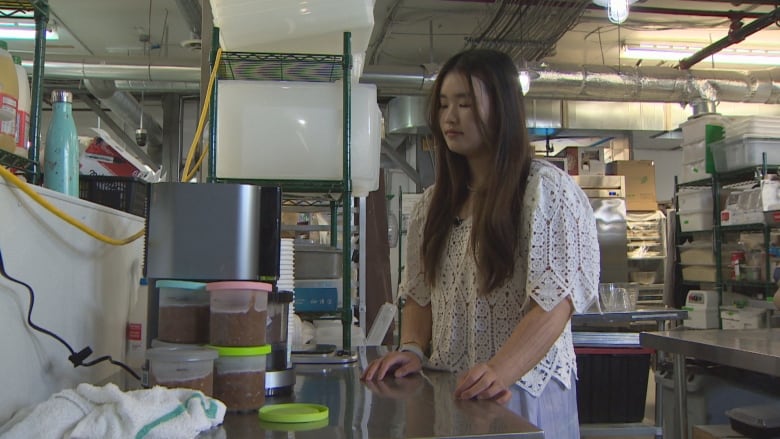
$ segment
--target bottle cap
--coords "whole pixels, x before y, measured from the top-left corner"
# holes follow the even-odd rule
[[[52,102],[63,102],[72,103],[72,93],[66,90],[53,90],[51,96]]]

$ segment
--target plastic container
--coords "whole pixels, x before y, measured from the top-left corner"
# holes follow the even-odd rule
[[[680,227],[682,232],[696,231],[711,230],[713,227],[713,212],[711,211],[701,210],[703,211],[679,212]]]
[[[706,144],[705,140],[701,140],[690,144],[685,144],[681,145],[682,153],[682,163],[689,163],[704,160],[706,159]]]
[[[723,126],[729,123],[729,119],[723,116],[716,114],[708,114],[697,117],[693,117],[686,121],[680,124],[683,136],[683,140],[682,144],[686,145],[698,142],[704,141],[706,137],[706,126],[708,125]]]
[[[681,175],[679,181],[681,183],[687,183],[693,181],[708,179],[711,177],[711,174],[706,172],[706,160],[700,160],[693,162],[687,163],[683,163]]]
[[[11,55],[8,51],[7,41],[0,41],[0,149],[13,153],[16,153],[16,121],[19,95],[17,74],[15,65]]]
[[[366,52],[374,23],[374,0],[309,0],[305,2],[291,2],[287,0],[210,0],[214,25],[220,28],[220,46],[229,51],[247,51],[289,53],[342,54],[343,50],[343,31],[350,31],[352,52]],[[262,27],[256,24],[263,23]]]
[[[249,282],[229,281],[209,283],[206,287],[210,294],[210,332],[209,341],[211,345],[230,347],[248,347],[266,345],[267,308],[268,294],[272,289],[272,285],[260,282]]]
[[[342,178],[343,156],[342,83],[284,82],[231,80],[220,82],[217,103],[217,178],[288,180],[338,180]],[[357,84],[352,87],[351,138],[351,174],[354,196],[363,196],[378,188],[380,146],[381,114],[377,104],[376,86],[372,84]]]
[[[763,162],[762,152],[767,154],[767,164],[772,165],[780,164],[780,138],[767,138],[744,136],[728,138],[710,145],[712,150],[715,168],[719,172],[723,172],[761,165]]]
[[[680,213],[684,213],[707,210],[712,211],[713,207],[713,195],[711,189],[703,189],[699,190],[681,191],[677,193],[678,201],[678,209]]]
[[[294,279],[330,279],[341,278],[342,273],[343,259],[341,249],[328,246],[295,244]]]
[[[15,127],[16,155],[28,158],[31,102],[31,93],[30,86],[27,74],[21,64],[22,60],[21,57],[14,55],[13,58],[17,75],[18,96]]]
[[[726,136],[730,138],[733,137],[746,135],[760,137],[780,137],[780,116],[749,116],[727,126],[725,132]]]
[[[267,359],[267,370],[283,370],[292,367],[291,356],[291,349],[288,343],[290,311],[290,306],[293,300],[293,292],[289,291],[274,291],[268,295],[268,317],[266,331],[266,339],[271,348],[271,352]]]
[[[143,217],[147,215],[147,202],[149,183],[139,178],[133,177],[122,177],[91,175],[79,175],[79,198]]]
[[[214,360],[219,356],[215,350],[197,347],[185,347],[179,348],[160,347],[147,350],[146,357],[149,361],[149,374],[150,386],[159,385],[171,388],[189,388],[201,391],[208,396],[213,396],[214,373]]]
[[[246,411],[255,410],[263,406],[265,402],[266,357],[271,351],[271,346],[265,345],[254,347],[236,347],[208,346],[220,355],[214,363],[214,397],[225,403],[228,411]]]
[[[209,340],[210,298],[205,283],[173,280],[161,280],[156,282],[159,292],[158,339],[163,342],[190,344],[206,344]]]
[[[72,113],[72,94],[68,91],[55,89],[52,93],[52,109],[51,120],[47,132],[44,155],[44,168],[43,185],[48,188],[78,198],[79,190],[79,159],[80,149],[75,124]]]

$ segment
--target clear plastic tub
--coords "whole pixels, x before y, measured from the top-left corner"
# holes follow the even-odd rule
[[[255,410],[263,406],[265,402],[266,357],[271,351],[271,345],[248,347],[239,348],[235,347],[210,346],[219,356],[215,362],[214,389],[214,397],[225,403],[228,411],[244,411]]]
[[[709,210],[713,210],[713,197],[711,189],[702,189],[698,190],[687,190],[678,192],[678,205],[680,213],[687,212]]]
[[[728,138],[710,145],[712,150],[715,168],[717,172],[723,172],[740,169],[752,166],[757,166],[762,165],[763,159],[762,154],[766,153],[766,163],[770,165],[775,165],[780,164],[780,138],[766,138],[746,136],[740,136]]]
[[[208,342],[209,332],[209,295],[205,288],[206,283],[172,280],[160,280],[155,283],[159,291],[158,339],[165,342],[189,344],[204,344]]]
[[[268,292],[272,291],[272,285],[267,283],[252,282],[229,281],[209,283],[206,287],[210,294],[210,344],[218,346],[239,347],[261,346],[266,344],[267,304]]]
[[[219,356],[215,350],[197,347],[157,347],[147,350],[146,357],[149,361],[149,376],[150,386],[158,385],[173,388],[189,388],[201,391],[208,396],[213,396],[213,378],[214,360]]]

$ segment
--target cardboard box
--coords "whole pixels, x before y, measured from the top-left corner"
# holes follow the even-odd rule
[[[605,175],[605,168],[603,156],[603,150],[599,148],[585,147],[580,147],[572,146],[564,149],[559,155],[564,157],[566,161],[565,170],[571,175]]]
[[[726,424],[722,425],[697,425],[693,426],[692,433],[693,439],[747,439],[746,437],[732,430],[730,426]]]
[[[606,169],[607,175],[624,175],[626,182],[626,207],[628,211],[654,211],[658,209],[656,193],[654,161],[649,160],[628,160],[624,161],[614,161],[607,164]]]

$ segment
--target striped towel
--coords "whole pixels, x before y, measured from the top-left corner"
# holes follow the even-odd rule
[[[202,392],[183,388],[170,389],[161,387],[124,392],[112,383],[101,387],[83,383],[76,388],[61,391],[39,405],[2,435],[2,439],[59,438],[86,439],[96,438],[107,439],[121,439],[132,438],[141,439],[164,438],[168,439],[193,438],[202,432],[220,425],[224,418],[226,407],[221,401],[205,396]]]

